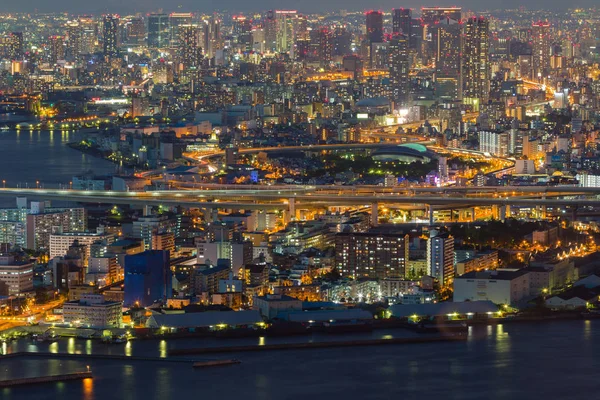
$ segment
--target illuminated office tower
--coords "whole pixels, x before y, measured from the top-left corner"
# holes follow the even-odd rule
[[[467,20],[464,26],[462,71],[463,73],[463,101],[474,105],[476,111],[479,109],[479,105],[486,101],[489,96],[490,68],[489,59],[489,22],[486,18],[480,17],[472,17]]]
[[[181,25],[178,27],[179,37],[177,41],[179,44],[179,52],[181,64],[183,81],[188,82],[196,78],[201,63],[202,55],[202,50],[199,44],[200,42],[200,28],[196,25]]]
[[[179,45],[180,34],[179,31],[181,26],[187,26],[193,23],[193,13],[171,13],[169,16],[170,38],[170,44],[173,48]]]
[[[49,40],[50,60],[51,64],[56,64],[58,60],[65,60],[65,51],[66,47],[65,42],[65,36],[50,36]]]
[[[81,33],[82,37],[81,42],[81,50],[82,54],[92,54],[96,51],[98,43],[98,35],[99,37],[98,25],[94,18],[89,16],[83,16],[79,18],[79,23],[81,27]]]
[[[352,41],[352,36],[345,27],[341,26],[337,26],[332,33],[333,45],[333,55],[338,56],[344,56],[352,53],[351,47]]]
[[[541,82],[547,77],[550,67],[550,24],[547,22],[542,22],[532,23],[532,67],[533,71],[532,79]]]
[[[455,100],[460,98],[462,94],[461,60],[462,42],[461,38],[462,30],[462,25],[457,21],[448,18],[437,23],[433,31],[436,39],[435,48],[435,69],[434,73],[435,87],[437,97],[444,99]]]
[[[293,22],[294,36],[296,40],[301,39],[309,39],[308,22],[306,16],[302,15],[297,15]]]
[[[432,276],[438,280],[441,285],[445,286],[450,285],[454,277],[454,238],[445,233],[439,235],[437,231],[432,231],[430,237],[427,242],[427,263],[428,275]]]
[[[379,11],[370,11],[366,13],[366,38],[368,47],[369,63],[370,68],[380,67],[377,62],[379,54],[384,54],[384,46],[380,45],[383,43],[383,14]]]
[[[401,33],[410,38],[411,33],[412,17],[412,13],[410,9],[401,8],[399,9],[394,9],[392,22],[393,33]]]
[[[318,32],[318,56],[321,66],[324,67],[329,65],[332,59],[333,48],[332,43],[332,34],[328,27],[321,27]]]
[[[378,11],[370,11],[366,13],[366,33],[369,44],[383,42],[383,16],[382,12]]]
[[[424,58],[429,59],[435,58],[436,48],[438,41],[436,36],[438,31],[436,28],[439,23],[450,19],[460,23],[462,16],[461,8],[452,7],[448,8],[440,7],[423,7],[421,10],[421,19],[423,27],[422,39],[425,40],[425,45],[423,48],[423,54]]]
[[[119,17],[115,15],[105,15],[103,18],[103,52],[104,56],[116,57],[118,54],[118,39]]]
[[[447,19],[452,19],[458,21],[460,21],[462,17],[462,12],[461,8],[451,7],[447,8],[441,7],[423,7],[421,10],[421,16],[423,23],[429,26],[432,26],[441,21]]]
[[[150,14],[148,17],[148,47],[155,48],[160,48],[167,47],[169,44],[170,35],[169,22],[169,18],[167,14]]]
[[[396,108],[407,107],[409,98],[409,57],[408,53],[409,49],[408,36],[400,33],[395,33],[389,43],[389,71],[391,90],[391,96]]]
[[[124,28],[125,38],[126,43],[132,45],[139,45],[144,43],[146,35],[146,28],[144,20],[141,18],[130,18],[125,24]]]
[[[295,20],[297,16],[297,11],[293,10],[275,10],[276,36],[276,51],[280,53],[287,53],[293,50],[293,45],[295,41],[294,32]]]
[[[263,21],[263,25],[265,40],[265,51],[270,52],[274,52],[276,48],[277,26],[275,19],[275,12],[271,10],[267,12],[265,17]]]
[[[221,31],[220,33],[221,24],[220,20],[215,18],[211,18],[203,21],[203,28],[202,47],[204,51],[204,55],[209,59],[214,57],[217,50],[222,49],[223,46],[221,38]]]
[[[67,42],[66,57],[71,60],[75,61],[79,61],[81,57],[82,51],[82,28],[78,21],[71,21],[67,23]]]
[[[0,36],[0,58],[6,58],[12,60],[16,60],[23,59],[23,36],[21,32],[13,32],[8,34]]]

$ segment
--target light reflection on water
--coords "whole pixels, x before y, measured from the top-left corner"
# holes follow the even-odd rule
[[[233,354],[218,354],[190,356],[188,360],[237,358],[242,361],[240,365],[198,370],[191,368],[191,362],[169,363],[141,361],[92,360],[5,359],[0,366],[0,380],[10,374],[62,372],[84,370],[86,364],[90,364],[95,377],[93,383],[86,386],[85,382],[69,382],[59,386],[34,387],[8,393],[0,392],[2,400],[18,400],[26,398],[141,399],[194,398],[201,392],[203,397],[228,399],[243,393],[244,399],[307,398],[311,399],[334,398],[344,389],[344,399],[399,398],[438,399],[445,393],[449,399],[470,398],[504,399],[571,398],[568,393],[577,393],[579,397],[596,398],[596,372],[600,366],[600,360],[593,356],[600,353],[600,321],[567,321],[542,324],[508,324],[488,327],[480,326],[472,328],[473,339],[466,342],[436,343],[308,350],[271,351]],[[93,354],[107,353],[154,357],[160,356],[170,348],[237,345],[262,342],[260,338],[246,339],[196,339],[136,341],[121,345],[109,345],[95,341],[75,340],[75,351],[82,351],[91,345]],[[293,341],[321,340],[317,337],[271,338],[262,338],[272,344]],[[378,337],[400,334],[405,331],[390,330],[350,337]],[[8,351],[17,351],[33,344],[21,341],[10,343]],[[66,338],[56,342],[60,352],[66,352],[70,345]],[[35,343],[41,352],[48,348],[48,343]],[[543,376],[544,385],[531,378]],[[347,336],[336,336],[340,341]],[[587,336],[586,345],[580,346]]]

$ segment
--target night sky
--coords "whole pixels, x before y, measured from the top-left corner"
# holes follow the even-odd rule
[[[514,0],[505,0],[501,2],[488,0],[436,0],[424,2],[412,0],[404,1],[382,0],[369,1],[361,0],[261,0],[222,0],[218,1],[194,0],[105,0],[98,1],[84,0],[28,0],[22,1],[0,0],[0,12],[61,12],[65,11],[76,13],[103,13],[107,12],[120,13],[145,12],[156,11],[162,8],[167,12],[179,10],[189,12],[195,11],[206,12],[213,11],[217,8],[224,11],[261,11],[271,9],[296,9],[302,12],[313,12],[337,10],[388,9],[403,7],[418,8],[422,6],[461,6],[466,9],[477,10],[492,8],[515,8],[522,5],[529,9],[543,8],[548,9],[563,9],[567,7],[588,7],[597,6],[597,0],[576,0],[567,4],[563,1],[555,0],[534,0],[530,1]]]

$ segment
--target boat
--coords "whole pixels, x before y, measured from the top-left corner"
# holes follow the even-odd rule
[[[10,127],[6,125],[2,125],[4,126],[0,126],[0,131],[6,131],[10,129]]]

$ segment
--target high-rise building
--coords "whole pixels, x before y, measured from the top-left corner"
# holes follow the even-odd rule
[[[425,42],[423,48],[423,55],[426,60],[430,60],[435,59],[436,55],[438,40],[437,35],[438,31],[437,26],[440,22],[450,20],[456,21],[456,23],[460,23],[462,16],[462,12],[461,8],[451,7],[423,7],[421,10],[421,22],[423,26],[422,37]]]
[[[66,232],[62,233],[60,232],[52,233],[49,238],[49,255],[50,259],[57,257],[65,256],[72,245],[76,240],[80,246],[86,246],[86,254],[85,261],[89,260],[91,253],[91,245],[98,240],[104,240],[107,244],[111,244],[114,240],[114,235],[105,233],[103,229],[99,229],[95,232]],[[87,266],[85,262],[83,266]]]
[[[195,79],[201,63],[202,57],[202,50],[199,44],[200,38],[200,28],[196,25],[179,25],[178,30],[180,37],[177,41],[178,45],[183,78],[184,83]]]
[[[293,45],[295,41],[294,29],[295,25],[295,20],[297,17],[297,11],[293,10],[275,10],[276,36],[276,51],[282,53],[293,52]]]
[[[144,43],[146,35],[146,28],[144,20],[141,18],[130,18],[125,24],[124,30],[126,43],[132,45],[139,45]]]
[[[0,56],[12,60],[19,60],[23,58],[24,52],[24,47],[23,36],[22,32],[12,32],[8,34],[0,37]]]
[[[75,61],[79,61],[81,59],[83,43],[82,28],[78,21],[71,21],[67,23],[66,32],[67,30],[67,40],[66,57],[71,60]]]
[[[383,42],[383,13],[379,11],[370,11],[366,13],[366,34],[369,44]]]
[[[171,13],[169,16],[170,38],[170,43],[171,47],[177,47],[180,43],[181,34],[180,33],[180,27],[192,25],[194,17],[192,13]]]
[[[486,130],[481,130],[479,133],[479,150],[482,152],[486,152],[499,157],[505,157],[509,155],[509,144],[510,138],[509,132],[502,131]]]
[[[161,48],[169,46],[170,33],[169,22],[169,18],[167,14],[161,14],[150,14],[148,17],[148,34],[147,38],[148,42],[148,47],[155,48]]]
[[[125,291],[124,296],[124,306],[131,306],[137,305],[141,307],[146,307],[151,305],[156,302],[161,302],[166,304],[166,300],[172,296],[172,276],[170,268],[170,255],[169,251],[159,250],[148,250],[141,253],[124,256],[124,287]]]
[[[93,54],[97,50],[99,33],[98,28],[98,23],[93,17],[89,16],[81,16],[78,20],[81,27],[82,42],[81,46],[81,50],[82,54]]]
[[[541,82],[547,77],[550,67],[550,23],[540,21],[532,24],[532,75],[531,79]]]
[[[270,10],[266,14],[263,20],[263,25],[265,41],[265,51],[272,52],[276,51],[277,25],[275,19],[275,15],[274,11]]]
[[[328,27],[321,27],[318,32],[318,58],[322,67],[328,66],[332,59],[333,48],[332,43],[332,34]]]
[[[65,36],[50,36],[49,40],[50,60],[51,64],[56,64],[58,60],[65,60],[65,49],[66,51]]]
[[[351,48],[352,37],[349,31],[345,27],[341,26],[336,26],[333,32],[333,45],[332,47],[333,55],[338,56],[344,56],[352,53]]]
[[[431,236],[427,242],[427,263],[428,275],[432,276],[437,279],[441,285],[446,286],[452,282],[454,275],[454,238],[446,234],[439,234],[435,231],[432,231]]]
[[[396,108],[407,107],[409,100],[409,71],[410,67],[408,51],[409,43],[408,36],[400,33],[395,33],[389,43],[388,51],[389,55],[389,71],[392,100],[394,101]]]
[[[412,11],[409,9],[402,8],[398,9],[393,9],[392,30],[393,34],[401,33],[410,38],[411,33],[412,17]]]
[[[356,279],[361,278],[381,279],[390,278],[404,278],[408,261],[409,250],[408,235],[370,232],[361,233],[341,233],[336,235],[335,242],[335,266],[342,276]]]
[[[203,28],[203,36],[201,46],[203,49],[205,56],[210,59],[214,58],[217,51],[222,48],[221,31],[221,23],[219,19],[213,18],[203,20],[204,25]]]
[[[489,52],[489,22],[486,18],[480,17],[472,17],[467,20],[464,26],[463,53],[462,62],[463,90],[463,100],[474,105],[476,111],[479,109],[479,105],[486,101],[489,96],[490,73]]]
[[[436,41],[435,52],[435,68],[434,75],[436,95],[440,98],[453,100],[460,99],[462,92],[461,58],[462,46],[462,26],[458,21],[448,18],[438,22],[433,30]]]
[[[453,7],[423,7],[421,10],[421,17],[424,24],[431,27],[443,20],[448,19],[452,19],[456,21],[460,21],[462,17],[462,12],[461,8]]]
[[[118,41],[119,19],[118,15],[105,15],[103,18],[103,52],[104,56],[116,57],[118,54]]]

